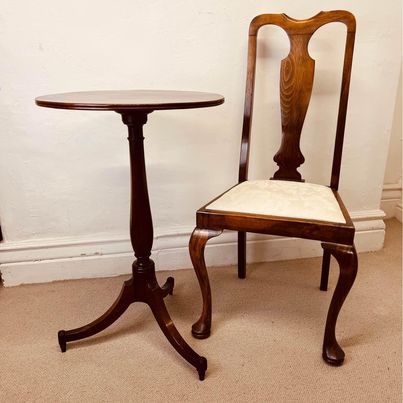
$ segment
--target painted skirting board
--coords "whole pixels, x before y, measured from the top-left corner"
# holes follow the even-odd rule
[[[130,273],[132,263],[134,258],[129,239],[123,236],[107,237],[98,236],[91,238],[43,240],[20,242],[5,242],[0,247],[0,271],[4,286],[15,286],[21,284],[47,282],[59,280],[115,276]],[[318,256],[323,253],[319,242],[302,239],[248,234],[247,263],[267,261],[285,260]],[[152,258],[155,262],[157,270],[192,268],[188,250],[188,243],[192,228],[183,228],[171,233],[162,234],[155,236]],[[356,228],[355,242],[358,252],[376,251],[383,247],[385,228],[383,220],[386,214],[381,210],[368,210],[350,213]],[[236,232],[225,232],[221,235],[209,241],[206,248],[206,262],[208,266],[223,266],[235,264],[237,259],[236,250]]]
[[[402,221],[402,185],[399,181],[399,183],[389,184],[385,184],[382,191],[381,208],[385,213],[387,218],[391,218],[396,217],[400,221]]]
[[[403,215],[402,202],[400,201],[401,202],[397,204],[395,210],[395,217],[401,222],[403,222]]]

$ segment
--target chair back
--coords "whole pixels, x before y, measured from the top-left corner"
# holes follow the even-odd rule
[[[333,22],[340,22],[346,25],[347,30],[339,107],[336,130],[336,135],[330,185],[332,189],[338,190],[343,142],[354,44],[356,24],[354,16],[348,11],[339,10],[333,11],[321,12],[309,19],[303,20],[293,19],[284,14],[265,14],[257,16],[251,21],[249,31],[247,73],[245,101],[239,172],[239,182],[247,180],[249,154],[254,92],[256,61],[257,35],[260,27],[267,25],[276,25],[285,30],[290,40],[290,51],[287,57],[281,61],[280,74],[280,97],[282,136],[280,148],[273,158],[279,167],[271,179],[303,181],[301,174],[296,170],[305,160],[300,149],[300,137],[311,96],[314,76],[315,62],[308,53],[308,45],[312,36],[321,26]]]

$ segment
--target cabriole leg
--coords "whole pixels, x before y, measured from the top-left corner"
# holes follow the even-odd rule
[[[343,363],[345,354],[339,345],[336,339],[335,331],[337,319],[342,306],[353,284],[356,277],[358,263],[356,250],[354,246],[350,246],[335,244],[323,243],[322,247],[331,254],[333,255],[339,264],[340,270],[340,275],[330,305],[327,318],[323,346],[323,351],[322,355],[324,360],[329,364],[338,366]]]
[[[202,339],[209,337],[211,326],[212,307],[211,300],[211,292],[204,256],[205,245],[210,238],[220,235],[223,230],[217,230],[201,229],[196,227],[192,234],[189,244],[189,250],[191,259],[198,279],[202,294],[203,304],[202,314],[197,322],[192,325],[192,334],[195,338]]]

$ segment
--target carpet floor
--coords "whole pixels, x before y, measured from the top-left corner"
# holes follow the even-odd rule
[[[66,353],[61,354],[57,342],[57,330],[77,327],[92,321],[110,306],[120,291],[124,277],[57,282],[0,289],[0,402],[7,402],[333,402],[402,402],[402,255],[401,224],[395,220],[388,220],[385,248],[377,252],[360,254],[358,276],[340,314],[337,329],[338,339],[347,356],[342,367],[330,367],[320,358],[326,314],[337,279],[338,269],[333,258],[328,292],[318,291],[321,258],[253,264],[248,266],[246,280],[238,280],[235,267],[209,268],[213,297],[213,327],[211,337],[205,340],[192,339],[189,326],[197,319],[201,306],[201,298],[196,278],[192,270],[156,273],[161,284],[172,273],[176,282],[174,294],[165,299],[170,314],[179,331],[196,351],[209,359],[205,382],[199,381],[195,370],[175,352],[163,335],[146,304],[133,304],[120,319],[101,333],[86,340],[70,343]]]

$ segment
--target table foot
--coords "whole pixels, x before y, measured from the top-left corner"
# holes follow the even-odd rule
[[[160,288],[163,290],[163,297],[166,297],[169,293],[169,295],[173,295],[174,283],[174,278],[172,277],[168,277],[165,284]]]
[[[204,369],[198,369],[199,379],[201,381],[203,381],[205,378],[205,374],[207,367],[207,360],[203,357],[201,357],[205,360]]]
[[[62,352],[66,352],[66,337],[65,333],[67,333],[63,330],[60,330],[58,333],[58,340],[61,351]]]

